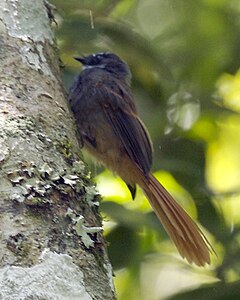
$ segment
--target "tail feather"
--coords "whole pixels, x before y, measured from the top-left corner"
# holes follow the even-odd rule
[[[201,230],[197,225],[177,202],[173,198],[166,190],[157,180],[153,175],[149,175],[149,179],[148,184],[144,184],[143,189],[151,204],[154,210],[168,234],[175,244],[178,250],[182,257],[187,259],[189,263],[194,263],[199,266],[204,266],[206,263],[210,265],[210,252],[214,252],[214,251],[207,239]]]

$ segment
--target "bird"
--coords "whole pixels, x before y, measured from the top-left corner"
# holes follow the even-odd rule
[[[76,123],[82,145],[95,159],[113,172],[121,177],[128,187],[133,199],[136,193],[136,185],[140,186],[150,203],[155,213],[182,257],[186,259],[190,264],[194,263],[198,266],[203,266],[211,263],[210,254],[214,251],[210,243],[200,228],[164,187],[154,176],[151,172],[153,149],[151,138],[144,124],[138,114],[130,85],[131,73],[127,63],[114,53],[108,52],[103,52],[74,58],[84,67],[75,80],[69,91],[69,101]]]

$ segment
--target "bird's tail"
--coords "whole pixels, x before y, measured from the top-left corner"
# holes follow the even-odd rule
[[[169,236],[175,244],[182,257],[187,259],[189,263],[194,263],[199,266],[203,266],[207,263],[210,264],[210,252],[214,252],[214,250],[201,230],[197,225],[178,203],[173,198],[157,180],[154,176],[150,174],[147,182],[142,185],[143,190],[155,212]]]

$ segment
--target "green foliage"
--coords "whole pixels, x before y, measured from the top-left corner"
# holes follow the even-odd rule
[[[152,212],[142,193],[138,191],[136,200],[132,201],[129,192],[120,179],[111,177],[106,171],[97,177],[100,192],[105,196],[102,205],[102,212],[105,217],[106,237],[109,242],[109,252],[116,274],[115,282],[120,300],[146,299],[151,300],[164,299],[168,297],[172,299],[237,299],[240,294],[240,216],[240,154],[240,118],[239,114],[240,100],[239,57],[240,50],[239,21],[240,8],[239,1],[233,0],[137,0],[102,1],[53,0],[59,14],[56,30],[62,58],[65,65],[63,75],[67,88],[72,82],[74,77],[79,70],[79,64],[72,59],[73,56],[105,51],[113,51],[127,61],[132,72],[132,85],[139,112],[150,131],[155,149],[153,169],[161,181],[192,216],[197,215],[199,221],[205,228],[218,256],[213,258],[211,267],[202,269],[187,265],[179,256]]]
[[[171,297],[171,300],[200,300],[204,299],[209,300],[219,300],[234,299],[238,299],[239,295],[240,281],[236,281],[236,282],[226,284],[222,283],[217,283],[213,285],[209,286],[207,286],[197,289],[194,291],[182,293],[173,297]]]

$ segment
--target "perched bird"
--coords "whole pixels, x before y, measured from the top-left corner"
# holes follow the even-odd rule
[[[182,257],[186,258],[189,263],[194,263],[200,267],[210,262],[210,253],[212,249],[210,244],[203,233],[197,225],[184,210],[150,172],[152,161],[152,143],[148,132],[138,115],[129,83],[131,74],[128,65],[114,53],[102,53],[94,54],[84,57],[74,58],[83,65],[83,70],[76,79],[70,90],[69,101],[76,120],[77,128],[84,146],[96,159],[122,178],[127,185],[134,199],[136,191],[136,184],[138,184],[146,195],[157,216],[177,248]]]

